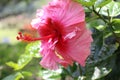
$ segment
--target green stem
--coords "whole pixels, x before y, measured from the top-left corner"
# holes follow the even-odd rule
[[[93,11],[98,17],[99,15],[100,20],[101,19],[106,23],[108,23],[108,21],[106,21],[104,17],[99,14],[99,13],[101,9],[97,12],[94,7],[93,5],[92,7]]]
[[[108,11],[107,9],[108,17],[108,26],[114,36],[117,38],[117,36],[114,31],[114,29],[112,25],[112,17],[110,17],[109,9]]]
[[[79,63],[78,66],[78,67],[80,75],[80,76],[84,75],[82,73],[82,69]]]
[[[108,21],[108,26],[113,35],[116,37],[116,41],[120,44],[120,39],[116,34],[114,31],[114,29],[112,25],[112,18],[109,13],[109,10],[107,10],[108,16],[109,21],[108,19],[109,23]]]
[[[92,11],[101,19],[106,23],[108,23],[104,18],[104,17],[99,14],[99,13],[101,9],[100,8],[98,12],[97,12],[94,7],[93,5],[91,10],[88,6],[87,8]]]

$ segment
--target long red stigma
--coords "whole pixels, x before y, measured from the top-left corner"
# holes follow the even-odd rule
[[[32,38],[31,36],[23,34],[21,32],[17,33],[20,35],[16,37],[17,39],[17,40],[30,41],[45,40],[46,40],[55,36],[53,34],[40,38]]]

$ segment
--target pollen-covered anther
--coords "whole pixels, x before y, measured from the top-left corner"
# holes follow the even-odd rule
[[[20,35],[16,37],[18,41],[19,40],[23,38],[23,37],[21,32],[17,33]]]

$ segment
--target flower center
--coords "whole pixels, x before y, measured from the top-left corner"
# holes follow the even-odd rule
[[[50,38],[55,39],[53,38],[60,40],[62,35],[62,31],[63,32],[59,23],[55,22],[53,22],[49,17],[46,22],[46,24],[44,24],[38,28],[38,32],[40,36],[40,38],[33,38],[29,35],[23,34],[21,32],[17,33],[20,35],[16,37],[18,39],[16,40],[30,41],[44,40],[49,40]]]
[[[63,30],[62,28],[61,30],[62,26],[59,26],[61,25],[57,22],[52,21],[49,17],[46,21],[46,22],[47,23],[42,26],[38,28],[38,32],[41,37],[45,37],[51,35],[53,36],[51,38],[55,39],[53,38],[57,39],[55,38],[60,39],[61,39],[63,33],[62,29]]]

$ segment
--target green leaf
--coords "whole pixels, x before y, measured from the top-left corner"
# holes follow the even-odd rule
[[[22,75],[27,76],[32,76],[32,73],[27,71],[22,71],[22,73],[21,71]]]
[[[12,74],[2,79],[3,80],[15,80],[15,75]]]
[[[94,4],[96,0],[75,0],[85,6],[90,6],[94,5]]]
[[[113,19],[112,21],[112,25],[113,25],[115,30],[120,31],[120,19]]]
[[[66,69],[62,69],[68,73],[66,74],[68,74],[74,78],[78,78],[80,75],[79,71],[77,67],[79,64],[74,63],[72,66],[68,66]]]
[[[11,61],[6,63],[8,66],[14,68],[14,70],[20,70],[21,69],[25,66],[32,60],[32,56],[24,54],[23,55],[22,54],[18,60],[18,63],[15,63]]]
[[[40,48],[40,41],[36,41],[36,42],[31,43],[26,46],[26,50],[25,53],[26,53],[32,56],[32,57],[36,57],[39,58],[40,56],[39,52]]]
[[[98,79],[103,77],[110,73],[110,72],[112,69],[115,63],[115,58],[116,60],[115,54],[114,56],[116,49],[117,51],[118,46],[116,44],[112,43],[107,44],[106,45],[105,40],[107,37],[105,37],[104,33],[98,30],[94,29],[93,34],[93,36],[94,42],[92,43],[91,54],[88,58],[87,60],[85,70],[86,68],[86,78],[87,80],[91,80],[93,78]],[[99,67],[99,73],[96,72],[96,71],[96,69],[97,71]],[[95,73],[99,74],[97,75],[95,75]],[[104,70],[105,68],[105,72]],[[96,68],[97,66],[97,69]]]
[[[40,57],[39,52],[40,46],[40,42],[38,41],[31,43],[26,46],[25,53],[22,55],[20,57],[18,61],[19,68],[14,70],[18,70],[21,69],[25,66],[31,61],[33,57],[38,57],[36,58]]]
[[[41,77],[43,78],[41,79],[48,80],[56,80],[60,79],[60,74],[62,73],[62,69],[61,68],[59,69],[54,71],[48,70],[40,70],[39,75]]]
[[[12,74],[2,79],[3,80],[19,80],[25,77],[19,72],[18,72],[14,74]]]
[[[17,63],[11,62],[7,62],[6,64],[11,67],[15,69],[13,70],[19,70],[23,68],[31,61],[33,57],[38,57],[36,58],[41,57],[39,55],[39,51],[40,47],[39,49],[40,45],[40,42],[36,41],[38,42],[31,43],[26,46],[25,53],[20,56]]]
[[[120,19],[113,19],[112,22],[113,27],[114,31],[119,38],[120,36]]]
[[[93,78],[98,79],[103,77],[110,73],[112,69],[115,64],[115,56],[113,55],[116,49],[116,48],[115,44],[114,46],[112,45],[111,44],[109,48],[109,46],[104,47],[106,46],[102,46],[101,50],[99,51],[98,55],[96,55],[92,54],[91,57],[88,58],[85,69],[86,69],[86,78],[89,80],[91,80]],[[98,67],[99,68],[99,72],[98,73],[96,71],[96,69],[94,68]],[[94,75],[96,74],[96,72],[98,75]],[[105,68],[105,72],[104,70]]]
[[[11,61],[6,63],[9,67],[16,69],[19,67],[18,64]]]
[[[101,14],[107,16],[108,16],[114,17],[119,15],[120,13],[120,2],[116,2],[112,1],[110,3],[101,8],[100,13]],[[99,10],[99,9],[98,8],[98,10]],[[108,14],[109,12],[109,15]]]
[[[18,60],[18,63],[16,63],[20,66],[17,68],[15,68],[15,70],[19,70],[26,66],[32,59],[32,56],[27,54],[23,54],[23,56],[22,54]]]
[[[15,75],[15,80],[19,80],[25,77],[19,72],[18,71]]]
[[[97,19],[93,20],[91,20],[87,25],[87,27],[91,28],[95,28],[101,31],[105,29],[105,26],[103,25],[105,25],[103,21],[100,19],[95,20]]]
[[[18,61],[19,68],[16,70],[21,69],[25,66],[31,61],[33,57],[38,57],[36,58],[40,57],[39,52],[40,46],[40,42],[38,41],[31,43],[26,46],[25,53],[22,55],[20,57]]]
[[[95,3],[95,7],[102,7],[112,1],[113,0],[97,0]]]
[[[101,68],[95,67],[94,70],[93,77],[92,75],[92,80],[95,80],[105,76],[111,72],[111,69],[107,70],[105,67]]]

